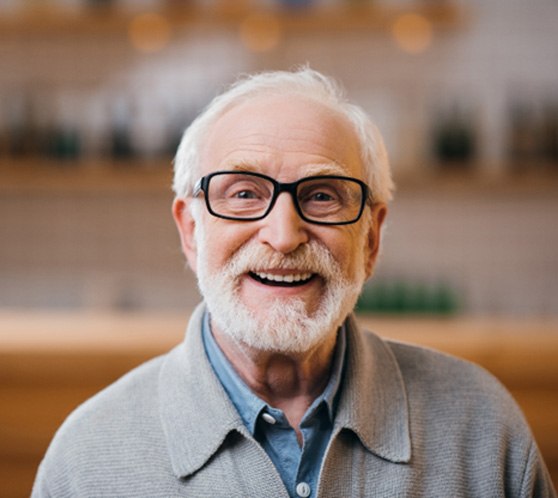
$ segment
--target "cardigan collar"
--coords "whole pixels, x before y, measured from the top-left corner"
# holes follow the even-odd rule
[[[389,346],[385,341],[373,333],[360,331],[354,316],[350,315],[346,321],[348,345],[346,363],[346,371],[342,386],[341,397],[336,418],[333,437],[342,429],[350,429],[355,433],[366,448],[378,456],[394,463],[408,463],[411,458],[410,418],[406,390],[402,374],[396,359]]]
[[[215,374],[207,358],[202,342],[201,327],[205,307],[202,303],[193,313],[187,329],[185,341],[168,353],[161,370],[159,381],[159,409],[173,470],[178,477],[186,477],[200,469],[219,449],[231,432],[236,432],[249,439],[253,439]],[[383,458],[395,462],[409,462],[411,450],[407,402],[402,377],[395,359],[388,347],[380,338],[371,334],[372,348],[365,339],[352,316],[347,319],[347,347],[346,368],[332,437],[344,428],[353,431],[368,450]]]

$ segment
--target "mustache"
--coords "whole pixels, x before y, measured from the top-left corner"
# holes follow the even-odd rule
[[[326,279],[339,278],[341,273],[339,264],[328,249],[315,240],[302,245],[291,253],[287,254],[280,253],[267,246],[261,244],[255,241],[251,241],[245,244],[231,257],[224,270],[231,276],[239,276],[248,272],[255,272],[275,269],[280,270],[294,270],[317,274]]]

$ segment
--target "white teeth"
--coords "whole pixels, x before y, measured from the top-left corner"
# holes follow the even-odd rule
[[[286,275],[280,275],[267,273],[263,273],[257,272],[256,275],[260,278],[266,280],[277,282],[281,282],[290,283],[308,280],[311,278],[312,274],[310,273],[290,274]]]

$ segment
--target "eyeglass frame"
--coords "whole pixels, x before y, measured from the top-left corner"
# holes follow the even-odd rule
[[[197,181],[194,187],[192,197],[198,197],[200,192],[204,192],[205,205],[209,213],[218,218],[235,221],[257,221],[265,218],[272,210],[280,193],[286,192],[290,194],[297,213],[301,219],[308,223],[320,225],[347,225],[357,223],[361,217],[367,203],[372,201],[370,190],[366,183],[356,178],[339,175],[320,175],[304,177],[292,182],[282,183],[264,174],[250,171],[234,170],[224,170],[222,171],[216,171],[202,177]],[[211,207],[208,194],[208,190],[209,184],[212,178],[224,174],[244,174],[250,176],[258,177],[268,181],[273,185],[273,192],[267,208],[262,215],[246,218],[241,218],[219,214],[214,211]],[[347,180],[359,185],[361,189],[361,202],[358,213],[354,219],[347,221],[336,222],[322,221],[311,219],[305,216],[300,206],[296,193],[299,184],[311,180],[319,180],[322,179]]]

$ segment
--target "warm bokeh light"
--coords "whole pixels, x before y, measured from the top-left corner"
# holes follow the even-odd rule
[[[431,22],[425,17],[421,15],[413,13],[408,13],[400,16],[396,19],[392,27],[392,35],[399,47],[407,53],[416,54],[424,52],[431,45],[433,37],[433,31]]]
[[[142,13],[133,18],[129,25],[128,34],[129,39],[133,47],[141,52],[148,53],[154,53],[163,49],[169,42],[171,35],[171,27],[169,22],[164,16],[154,13]]]
[[[277,47],[282,37],[282,30],[281,25],[277,17],[269,13],[255,13],[250,15],[241,23],[239,34],[242,42],[247,49],[253,52],[267,52]]]

